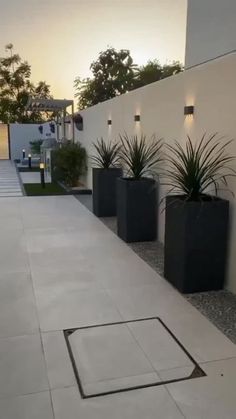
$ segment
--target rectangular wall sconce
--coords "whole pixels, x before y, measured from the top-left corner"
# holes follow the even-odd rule
[[[134,117],[134,121],[137,122],[141,121],[140,120],[140,115],[136,114]]]
[[[107,120],[107,125],[112,125],[112,120],[110,119]]]
[[[185,106],[184,109],[184,115],[193,115],[194,113],[194,106],[190,105],[192,106]]]

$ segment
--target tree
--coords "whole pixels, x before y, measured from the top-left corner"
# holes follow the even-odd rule
[[[117,51],[113,48],[109,47],[106,51],[100,53],[98,59],[91,64],[90,68],[94,77],[83,79],[79,78],[75,78],[76,97],[78,97],[78,107],[81,109],[91,106],[104,101],[131,90],[134,86],[135,80],[136,67],[134,64],[129,50],[123,50]]]
[[[25,111],[25,107],[28,100],[29,96],[43,98],[50,98],[50,86],[43,81],[40,81],[36,86],[30,81],[31,71],[31,66],[25,61],[23,61],[19,55],[14,53],[12,44],[8,44],[6,47],[7,56],[0,58],[0,119],[3,123],[20,122],[38,122],[45,118],[37,112],[33,112],[29,114]]]
[[[135,88],[141,87],[151,83],[155,82],[183,71],[183,67],[181,63],[176,61],[175,61],[170,64],[161,65],[158,60],[156,60],[150,61],[152,60],[148,61],[146,65],[142,66],[138,69],[138,72],[136,78]]]
[[[75,81],[76,97],[78,97],[78,108],[83,109],[92,106],[121,94],[178,73],[184,69],[180,62],[175,61],[170,64],[161,65],[158,60],[148,61],[147,64],[139,68],[133,64],[133,60],[128,50],[123,50],[117,51],[113,48],[109,47],[106,51],[100,53],[97,61],[93,62],[90,67],[93,75],[92,78],[81,79],[80,77],[76,78]]]

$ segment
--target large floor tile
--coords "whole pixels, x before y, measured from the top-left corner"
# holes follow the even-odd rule
[[[158,282],[156,286],[131,287],[116,289],[109,289],[108,292],[118,309],[124,319],[134,319],[159,316],[170,329],[197,361],[208,361],[228,358],[236,356],[236,346],[228,339],[206,318],[167,283],[163,280]]]
[[[19,273],[4,273],[0,275],[0,337],[23,335],[38,332],[39,328],[37,317],[36,307],[30,275],[27,273]]]
[[[100,290],[92,291],[84,291],[68,290],[65,286],[56,289],[52,294],[48,294],[47,288],[36,290],[36,298],[38,307],[40,326],[43,331],[52,331],[89,325],[120,321],[121,317],[111,300],[105,291]]]
[[[231,341],[204,316],[196,309],[192,306],[188,304],[188,306],[184,306],[184,312],[180,312],[174,317],[168,310],[162,314],[162,318],[172,331],[192,354],[194,356],[200,361],[211,361],[236,357],[236,345]]]
[[[32,229],[56,227],[60,228],[61,226],[68,227],[83,227],[85,217],[88,226],[92,227],[99,223],[90,213],[87,217],[87,210],[72,196],[52,196],[48,197],[32,197],[20,202],[20,208],[24,226],[27,229]]]
[[[180,310],[184,311],[185,299],[178,293],[164,280],[160,280],[157,274],[157,281],[155,285],[149,285],[132,287],[115,288],[107,289],[107,291],[123,316],[126,320],[138,318],[152,317],[161,316],[163,312],[169,311],[175,316]]]
[[[20,200],[21,199],[12,197],[10,198],[1,198],[0,203],[1,219],[3,219],[6,217],[17,217],[21,218],[20,209]]]
[[[55,419],[108,419],[106,418],[118,419],[184,419],[184,416],[182,415],[172,399],[164,388],[152,388],[133,391],[97,398],[82,400],[76,387],[72,387],[65,389],[59,389],[52,391],[53,404],[55,415]]]
[[[104,248],[103,258],[105,254],[107,254],[106,263],[101,264],[98,257],[90,258],[90,271],[96,275],[98,281],[107,289],[111,289],[131,287],[136,287],[150,285],[156,285],[162,280],[159,275],[155,272],[129,248],[123,243],[121,248],[121,244],[112,241],[109,251]],[[119,269],[114,269],[114,259],[116,263]],[[113,240],[111,236],[109,240]]]
[[[21,230],[23,229],[23,224],[22,220],[19,215],[14,215],[10,216],[10,215],[3,216],[1,212],[2,210],[1,205],[0,204],[0,211],[1,215],[0,222],[0,228],[1,232],[4,230],[10,231]]]
[[[147,320],[145,321],[127,323],[128,328],[130,329],[136,340],[146,355],[157,372],[163,370],[186,366],[191,366],[193,371],[193,363],[178,344],[158,320]]]
[[[32,269],[32,275],[34,286],[36,290],[44,290],[49,293],[51,292],[54,293],[56,288],[60,294],[60,289],[62,293],[63,292],[76,291],[74,292],[83,291],[96,290],[103,289],[102,284],[96,280],[96,275],[89,271],[89,269],[86,270],[81,268],[77,265],[74,270],[70,270],[61,268],[49,270],[47,266],[45,269]]]
[[[39,335],[27,335],[29,336],[24,336],[8,338],[0,338],[0,397],[19,395],[43,391],[48,389],[48,384],[41,342]]]
[[[9,231],[11,230],[2,230],[0,240],[0,259],[1,273],[6,272],[25,272],[29,270],[29,265],[26,244],[25,236],[22,230]]]
[[[54,419],[51,403],[50,394],[47,392],[41,392],[43,393],[38,393],[15,397],[13,398],[0,399],[0,419]]]
[[[63,387],[67,387],[76,385],[76,381],[72,366],[63,332],[61,330],[56,332],[52,332],[42,333],[42,337],[45,357],[46,361],[47,371],[50,387],[52,389]]]
[[[208,376],[181,383],[170,384],[167,386],[168,390],[183,413],[186,419],[235,419],[236,405],[235,391],[236,369],[236,358],[222,361],[206,363],[202,365]]]

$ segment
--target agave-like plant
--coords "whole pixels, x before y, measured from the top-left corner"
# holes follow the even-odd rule
[[[142,134],[139,139],[137,135],[129,137],[126,132],[125,134],[120,136],[121,147],[119,153],[120,159],[126,170],[128,176],[137,180],[141,179],[143,177],[148,176],[154,174],[157,164],[163,160],[162,149],[163,143],[163,139],[157,139],[154,133],[151,138],[148,140],[146,136]]]
[[[93,143],[94,148],[95,146],[96,151],[96,155],[91,156],[92,161],[94,162],[97,167],[106,169],[110,168],[115,167],[118,165],[119,161],[119,156],[120,144],[119,144],[115,142],[109,141],[106,143],[102,137],[100,140],[98,138],[97,143]]]
[[[235,156],[231,156],[227,151],[228,146],[232,143],[233,140],[224,141],[224,137],[219,137],[216,133],[209,136],[203,135],[199,142],[195,144],[188,135],[185,149],[176,140],[174,145],[166,145],[168,152],[167,160],[167,167],[164,172],[168,180],[165,184],[171,186],[171,192],[175,191],[180,194],[184,195],[187,201],[200,201],[207,193],[211,192],[210,188],[212,185],[215,195],[222,186],[227,189],[227,178],[236,175],[235,170],[229,165],[235,160]]]

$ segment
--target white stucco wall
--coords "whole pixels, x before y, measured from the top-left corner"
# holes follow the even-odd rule
[[[50,130],[49,122],[43,124],[17,124],[19,123],[10,124],[10,144],[11,158],[12,160],[17,159],[22,159],[22,149],[25,149],[27,155],[30,151],[30,141],[42,139],[41,140],[48,138],[55,138],[56,134],[52,134]],[[43,126],[43,134],[40,133],[38,127],[41,125]]]
[[[126,131],[130,134],[142,132],[148,135],[155,133],[160,137],[164,137],[166,142],[171,143],[175,139],[185,142],[187,132],[195,139],[199,138],[206,131],[210,133],[216,132],[236,139],[236,121],[235,117],[236,101],[236,85],[235,81],[236,67],[236,53],[194,68],[183,73],[150,85],[90,108],[81,112],[84,119],[84,132],[76,131],[76,137],[87,149],[89,154],[93,153],[92,143],[97,137],[112,138],[118,138],[118,134]],[[229,193],[227,196],[231,202],[231,216],[232,214],[228,287],[236,293],[236,201]],[[164,233],[164,213],[159,213],[159,239],[163,241]],[[184,105],[195,105],[195,112],[194,117],[184,117]],[[236,194],[236,178],[230,182],[230,189]],[[88,169],[87,184],[91,188],[91,164]],[[134,116],[138,112],[141,116],[141,123],[134,123]],[[231,152],[236,156],[236,140]],[[112,119],[112,126],[107,126],[107,119]],[[162,186],[160,193],[161,197],[166,193]]]
[[[185,66],[187,68],[227,53],[236,50],[236,0],[188,0],[187,28],[186,43],[186,49]]]

